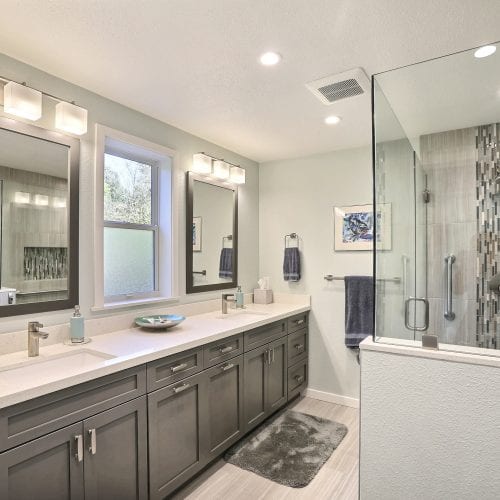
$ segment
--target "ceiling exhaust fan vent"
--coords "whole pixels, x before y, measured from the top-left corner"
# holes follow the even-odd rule
[[[340,100],[361,95],[369,91],[369,79],[361,68],[355,69],[339,74],[323,78],[306,84],[306,87],[324,104],[329,105]]]

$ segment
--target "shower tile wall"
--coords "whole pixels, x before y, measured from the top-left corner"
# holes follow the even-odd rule
[[[496,181],[500,176],[499,144],[500,138],[500,123],[478,127],[476,136],[477,146],[477,198],[478,238],[477,317],[477,342],[480,347],[500,349],[499,304],[499,296],[489,291],[487,287],[489,280],[500,271],[499,266],[500,255],[498,255],[500,240],[499,236],[500,226],[500,215],[498,209],[498,205],[500,201],[500,184]]]
[[[430,304],[430,322],[429,333],[437,334],[441,343],[468,345],[476,345],[476,279],[477,269],[476,165],[476,127],[421,136],[420,141],[421,164],[427,177],[427,184],[431,193],[430,202],[425,205],[427,209],[428,267],[428,285],[427,294]],[[452,322],[444,318],[446,291],[444,257],[449,254],[454,254],[456,258],[453,270],[453,307],[456,317]]]

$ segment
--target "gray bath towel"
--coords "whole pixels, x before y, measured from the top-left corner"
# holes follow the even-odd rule
[[[351,348],[355,348],[359,347],[359,343],[367,337],[373,335],[374,329],[374,296],[373,277],[369,276],[345,276],[345,345]]]
[[[223,248],[221,252],[220,258],[219,275],[220,278],[226,278],[231,279],[233,274],[233,248]]]
[[[289,248],[285,248],[284,254],[283,271],[285,281],[291,281],[295,282],[299,281],[301,277],[300,258],[299,248],[295,247],[291,247]]]

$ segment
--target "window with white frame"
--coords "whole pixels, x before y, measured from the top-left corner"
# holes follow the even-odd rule
[[[144,301],[169,299],[174,297],[176,279],[174,272],[175,250],[173,246],[175,226],[172,211],[174,190],[172,173],[174,151],[105,127],[97,126],[96,140],[96,276],[95,307],[103,307]]]

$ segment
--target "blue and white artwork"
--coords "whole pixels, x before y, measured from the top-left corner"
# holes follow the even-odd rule
[[[373,249],[374,232],[377,234],[377,248],[384,250],[389,250],[391,246],[391,208],[390,204],[380,204],[377,213],[377,218],[376,231],[374,231],[374,226],[373,205],[363,205],[348,207],[337,207],[334,209],[335,221],[335,250],[369,250]]]

